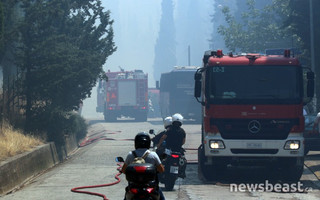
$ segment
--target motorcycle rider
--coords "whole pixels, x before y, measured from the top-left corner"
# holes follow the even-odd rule
[[[166,142],[166,146],[165,148],[171,149],[171,151],[179,152],[182,154],[184,161],[185,159],[185,164],[181,166],[181,170],[178,170],[181,172],[180,177],[185,178],[186,176],[185,172],[186,166],[186,160],[184,156],[184,149],[181,147],[185,144],[186,138],[186,134],[183,128],[181,128],[183,120],[183,116],[181,114],[177,113],[172,116],[172,125],[170,129],[162,136],[158,145],[158,149],[162,144],[165,140]]]
[[[161,138],[172,126],[172,118],[173,117],[169,116],[165,118],[163,124],[164,122],[164,126],[165,130],[156,135],[154,138],[151,139],[156,147],[159,142]]]
[[[169,130],[166,131],[161,138],[158,145],[157,144],[158,149],[162,145],[163,141],[166,141],[166,148],[168,148],[172,150],[172,151],[176,151],[180,152],[180,150],[183,154],[182,147],[185,143],[186,139],[186,134],[183,128],[181,128],[183,119],[183,117],[181,114],[177,113],[172,116],[172,125]]]
[[[161,163],[160,159],[156,153],[152,151],[149,150],[151,142],[150,136],[146,133],[145,132],[141,132],[136,135],[134,141],[135,146],[135,150],[134,152],[132,151],[128,154],[122,167],[121,172],[125,174],[126,169],[129,164],[132,163],[135,158],[136,157],[142,157],[148,150],[149,152],[149,153],[145,159],[145,163],[150,163],[156,166],[157,171],[160,173],[164,172],[164,167]],[[160,200],[165,200],[165,199],[161,190],[159,186],[159,190]],[[159,181],[157,180],[156,180],[158,185]],[[135,152],[136,156],[134,155]]]
[[[172,126],[172,118],[173,117],[169,116],[164,119],[164,128],[166,129],[158,134],[153,138],[152,139],[154,146],[158,146],[158,145],[160,141],[160,140],[164,134],[168,131],[169,131]],[[159,147],[156,150],[156,152],[160,158],[161,160],[163,155],[164,150],[164,146],[166,145],[163,145]],[[164,144],[163,142],[162,144]]]

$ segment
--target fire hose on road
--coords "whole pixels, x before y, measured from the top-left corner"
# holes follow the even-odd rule
[[[98,196],[103,198],[103,200],[109,200],[106,196],[106,195],[99,193],[87,191],[83,191],[83,189],[88,189],[95,188],[106,187],[118,184],[121,180],[119,176],[123,173],[120,172],[115,175],[115,178],[117,181],[110,183],[105,184],[88,186],[84,186],[76,187],[71,189],[72,192],[86,194],[91,195]],[[90,138],[87,137],[84,141],[79,144],[79,147],[83,147],[98,141],[103,140],[115,140],[111,138],[107,138],[107,137],[103,135],[100,135]],[[117,165],[119,166],[117,169],[119,172],[122,167],[122,165],[118,163]]]
[[[103,200],[109,200],[106,196],[106,195],[99,193],[87,191],[83,191],[83,189],[88,189],[95,188],[106,187],[118,184],[122,180],[118,177],[123,173],[120,172],[115,175],[115,178],[117,181],[110,183],[105,184],[88,186],[84,186],[76,187],[71,189],[72,192],[85,194],[89,195],[98,196],[103,198]],[[86,137],[79,145],[79,147],[84,147],[95,142],[102,140],[120,140],[118,139],[109,138],[104,135],[106,131],[102,131],[99,133],[93,134],[94,137]],[[122,167],[122,166],[119,162],[117,170],[120,171],[120,170]],[[123,141],[133,141],[133,139],[120,139]],[[184,149],[187,150],[196,150],[198,149],[189,148]],[[108,134],[114,134],[117,132],[112,132]]]
[[[109,200],[106,196],[106,195],[99,193],[92,192],[86,191],[82,191],[82,189],[97,188],[102,187],[106,187],[114,185],[119,183],[122,180],[118,177],[123,173],[119,172],[120,173],[116,174],[115,178],[117,181],[110,183],[98,185],[87,186],[83,186],[70,189],[72,190],[70,191],[77,193],[81,193],[91,195],[98,196],[103,198],[103,200]],[[116,169],[119,170],[120,170],[122,166],[123,165],[117,164],[120,166]]]

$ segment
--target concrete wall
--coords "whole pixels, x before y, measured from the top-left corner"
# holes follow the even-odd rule
[[[59,149],[57,149],[58,157],[61,161],[66,159],[69,155],[71,153],[76,149],[77,149],[78,145],[75,133],[70,135],[66,135],[65,138],[65,146],[63,146]]]
[[[5,161],[1,162],[0,169],[0,194],[4,194],[23,183],[24,181],[33,176],[53,166],[59,162],[54,143],[50,143],[37,147],[33,151],[24,153],[16,156]]]
[[[69,154],[75,150],[78,146],[75,135],[72,135],[65,138],[66,146],[62,148],[60,152],[60,156],[58,155],[56,147],[54,143],[50,143],[42,145],[34,149],[33,151],[24,153],[11,158],[7,160],[0,163],[0,196],[9,192],[20,186],[24,183],[29,179],[42,172],[54,166],[65,159]]]

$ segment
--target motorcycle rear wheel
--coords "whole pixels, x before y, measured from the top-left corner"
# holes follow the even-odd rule
[[[174,187],[176,179],[176,177],[168,176],[167,175],[164,182],[165,188],[167,191],[172,191]]]

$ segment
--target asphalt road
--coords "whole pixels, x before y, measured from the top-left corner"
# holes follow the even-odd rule
[[[133,139],[136,133],[150,129],[154,129],[156,133],[163,128],[161,119],[149,119],[148,122],[139,123],[128,120],[122,120],[115,123],[106,123],[101,119],[91,119],[88,135],[92,137],[104,137],[104,139],[78,149],[69,159],[39,176],[34,179],[18,191],[0,198],[2,200],[98,200],[103,198],[90,195],[74,193],[69,190],[76,187],[105,184],[116,181],[114,177],[117,173],[117,165],[115,161],[115,156],[120,156],[125,157],[129,151],[133,150]],[[281,192],[271,191],[269,183],[265,181],[265,176],[267,169],[255,168],[233,168],[229,169],[226,177],[218,182],[205,183],[198,179],[197,166],[197,148],[200,142],[200,124],[184,124],[183,127],[187,133],[187,140],[185,147],[187,150],[187,158],[189,162],[186,173],[187,179],[178,179],[173,191],[164,191],[165,198],[170,200],[183,199],[187,200],[192,199],[238,199],[236,200],[248,199],[320,199],[319,182],[315,175],[306,167],[299,186],[302,191]],[[105,187],[86,189],[88,191],[101,193],[107,196],[109,200],[123,199],[126,182],[124,175],[120,175],[121,182],[116,185]],[[257,187],[265,191],[256,191],[247,187],[254,187],[254,184],[265,184]],[[243,186],[248,188],[243,190]]]

